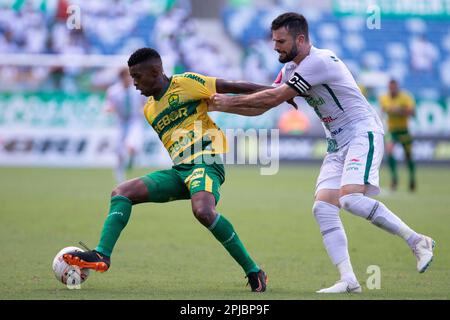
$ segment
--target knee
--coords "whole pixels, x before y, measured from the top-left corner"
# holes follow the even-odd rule
[[[312,210],[312,212],[316,219],[318,219],[325,216],[335,216],[339,215],[339,210],[340,208],[330,203],[324,201],[320,201],[316,200],[313,205]]]
[[[362,193],[350,193],[352,194],[347,194],[340,197],[339,200],[341,207],[346,210],[351,212],[353,207],[358,203],[363,195]]]
[[[312,212],[315,217],[317,217],[323,210],[323,205],[322,201],[315,201],[312,208]]]
[[[111,197],[120,196],[126,197],[127,198],[131,200],[134,205],[135,201],[135,193],[134,189],[129,187],[130,186],[125,183],[122,183],[112,190],[111,195]]]
[[[216,213],[214,208],[209,206],[200,205],[200,206],[193,207],[193,213],[197,220],[205,226],[207,227],[211,225],[214,221],[215,219]]]
[[[126,188],[122,187],[122,185],[119,185],[113,189],[111,193],[111,197],[118,196],[122,196],[127,197],[127,192]]]

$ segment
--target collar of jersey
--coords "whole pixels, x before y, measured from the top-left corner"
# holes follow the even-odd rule
[[[154,99],[157,101],[159,101],[165,94],[170,86],[171,82],[173,78],[174,77],[170,77],[169,80],[168,84],[164,89],[160,95],[158,97],[154,96]]]

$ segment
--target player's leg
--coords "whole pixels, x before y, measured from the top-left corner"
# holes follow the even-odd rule
[[[405,160],[406,160],[409,173],[409,190],[411,191],[415,191],[416,187],[415,163],[413,159],[412,150],[412,138],[408,132],[407,132],[401,136],[401,144],[403,148],[405,156]]]
[[[70,264],[77,265],[81,268],[88,268],[103,272],[109,268],[110,264],[110,258],[116,243],[122,231],[126,226],[130,217],[133,205],[146,202],[166,202],[181,199],[189,199],[189,193],[183,182],[175,172],[174,170],[161,170],[139,178],[132,179],[121,184],[112,191],[109,211],[103,226],[99,242],[95,250],[80,253],[70,252],[63,257]]]
[[[317,182],[315,200],[313,207],[313,214],[318,224],[326,251],[332,262],[337,268],[340,274],[340,280],[334,285],[328,288],[317,291],[319,293],[361,292],[361,288],[353,271],[348,251],[348,244],[345,230],[339,215],[340,208],[339,199],[339,190],[342,171],[342,162],[343,153],[331,153],[325,157]]]
[[[139,177],[125,182],[116,187],[112,192],[111,196],[109,212],[104,223],[99,242],[95,250],[80,253],[70,252],[64,255],[64,260],[71,265],[76,265],[82,268],[87,268],[102,272],[107,271],[110,265],[110,258],[115,245],[122,231],[127,224],[131,214],[132,205],[148,201],[148,190],[145,184]]]
[[[391,190],[394,191],[397,189],[398,183],[398,177],[397,162],[394,156],[394,150],[395,144],[393,138],[393,134],[389,134],[387,138],[386,147],[386,153],[391,175]]]
[[[224,180],[224,174],[223,165],[219,164],[208,165],[202,164],[193,167],[187,170],[180,168],[180,175],[184,178],[191,195],[192,210],[198,221],[204,225],[223,246],[236,262],[241,266],[248,278],[252,291],[257,292],[261,292],[265,291],[267,278],[265,274],[251,257],[239,237],[237,232],[229,220],[222,214],[216,212],[216,204],[220,199],[219,189]]]
[[[408,244],[416,256],[417,260],[417,268],[419,272],[424,272],[432,260],[433,254],[434,241],[430,238],[417,233],[412,229],[382,203],[366,195],[376,195],[379,191],[379,168],[383,155],[383,138],[381,134],[374,134],[370,132],[365,136],[361,136],[354,139],[350,144],[346,160],[346,167],[350,167],[353,159],[362,165],[357,166],[358,169],[344,171],[342,181],[339,200],[342,208],[358,216],[363,217],[382,229],[403,238]]]

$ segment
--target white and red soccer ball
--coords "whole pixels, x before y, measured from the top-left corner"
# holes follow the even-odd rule
[[[70,247],[66,247],[59,251],[56,255],[53,260],[52,268],[56,279],[66,285],[71,286],[75,286],[79,285],[84,282],[88,278],[89,274],[89,269],[81,269],[78,267],[69,265],[64,261],[63,256],[66,253],[72,251],[78,251],[83,252],[83,250],[77,247],[72,246]]]

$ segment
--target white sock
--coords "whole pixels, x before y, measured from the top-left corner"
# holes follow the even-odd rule
[[[354,193],[343,196],[339,199],[342,207],[343,208],[351,213],[364,218],[370,221],[375,225],[386,231],[399,236],[409,243],[413,239],[420,236],[398,217],[386,207],[383,203],[365,196],[361,193]]]
[[[349,258],[346,259],[338,264],[337,265],[339,272],[340,272],[341,280],[346,280],[352,283],[358,282],[355,275]]]
[[[351,266],[348,251],[347,237],[339,215],[339,208],[329,203],[322,201],[315,201],[313,207],[313,211],[315,218],[318,223],[323,238],[323,242],[329,256],[333,264],[337,266],[341,275],[341,279],[356,279]]]

